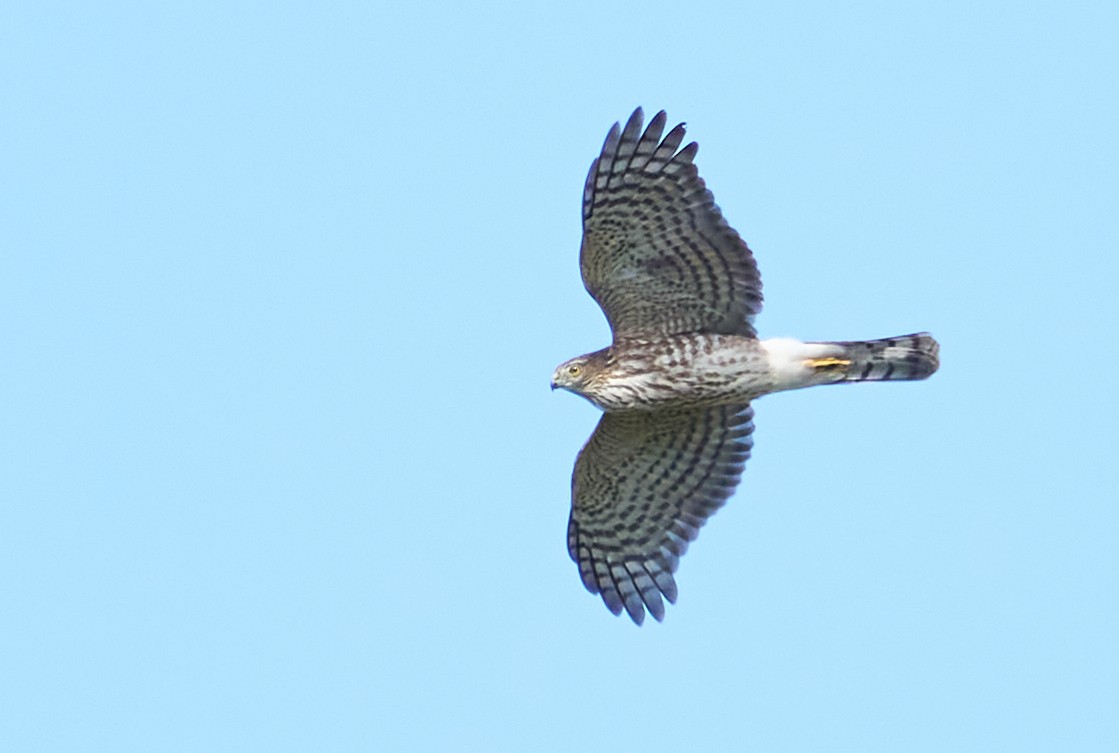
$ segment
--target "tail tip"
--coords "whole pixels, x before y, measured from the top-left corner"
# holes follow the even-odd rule
[[[912,352],[909,358],[914,367],[913,379],[926,379],[938,371],[940,364],[939,354],[940,348],[939,342],[929,332],[921,332],[910,336],[914,340]]]

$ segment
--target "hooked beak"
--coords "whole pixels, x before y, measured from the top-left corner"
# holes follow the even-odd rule
[[[551,389],[553,392],[556,388],[557,390],[557,385],[553,378],[550,383]]]

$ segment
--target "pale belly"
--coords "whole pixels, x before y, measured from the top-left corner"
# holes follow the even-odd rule
[[[826,344],[801,342],[794,340],[762,340],[730,335],[697,335],[668,338],[660,342],[648,344],[618,365],[587,397],[605,411],[656,410],[747,403],[762,395],[831,381],[830,377],[824,380],[807,365],[808,359],[821,356],[835,348]]]
[[[742,404],[770,391],[769,369],[764,351],[756,339],[742,337],[710,335],[672,338],[642,349],[640,356],[625,360],[596,389],[591,400],[605,410],[658,410],[679,407],[695,407],[726,404]]]

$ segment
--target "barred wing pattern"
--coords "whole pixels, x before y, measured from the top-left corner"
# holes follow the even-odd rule
[[[661,411],[641,411],[605,414],[576,461],[572,483],[572,509],[568,530],[568,549],[588,590],[601,595],[608,608],[616,615],[624,608],[637,625],[643,622],[646,608],[659,621],[665,616],[662,596],[674,604],[677,592],[674,576],[679,560],[708,518],[721,507],[737,486],[752,446],[753,412],[749,405]]]
[[[693,142],[679,150],[685,134],[684,124],[677,125],[661,140],[666,121],[665,111],[658,112],[642,135],[643,111],[638,107],[622,130],[617,122],[608,135],[599,157],[593,162],[584,188],[583,213],[584,233],[580,258],[584,286],[605,312],[616,340],[635,335],[666,335],[701,332],[754,336],[753,319],[762,307],[761,280],[752,254],[737,232],[728,225],[692,161],[699,146]]]

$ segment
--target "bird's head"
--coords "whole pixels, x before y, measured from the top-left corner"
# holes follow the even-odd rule
[[[551,385],[552,389],[562,388],[583,395],[583,388],[590,377],[590,359],[584,355],[564,362],[557,367],[551,379]]]
[[[611,347],[565,361],[556,368],[551,380],[552,389],[562,388],[581,396],[602,407],[598,399],[599,394],[604,387],[604,382],[613,367],[613,355]]]

